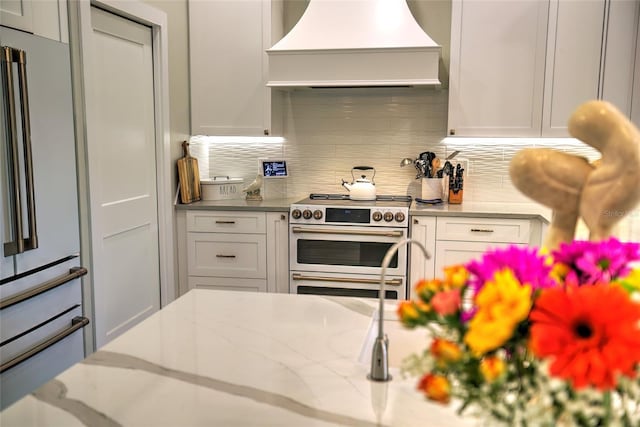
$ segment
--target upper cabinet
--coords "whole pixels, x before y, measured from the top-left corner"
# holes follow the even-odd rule
[[[282,37],[282,3],[277,1],[259,0],[244,1],[230,0],[189,0],[191,127],[192,135],[225,135],[258,136],[273,135],[281,131],[277,123],[282,116],[272,111],[272,103],[277,107],[275,96],[281,95],[266,87],[268,72],[268,58],[265,50]]]
[[[68,29],[67,0],[2,0],[0,3],[0,25],[31,33],[43,37],[59,41],[64,43],[68,43]]]
[[[482,137],[493,136],[518,137],[535,137],[568,136],[566,125],[568,118],[578,105],[590,99],[608,99],[629,116],[631,110],[634,61],[639,8],[636,0],[597,0],[582,2],[567,0],[527,0],[511,2],[480,0],[453,0],[452,11],[451,62],[449,105],[449,135]]]

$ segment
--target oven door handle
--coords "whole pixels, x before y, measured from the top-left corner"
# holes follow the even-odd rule
[[[373,284],[380,284],[380,280],[375,279],[357,278],[334,277],[318,276],[305,276],[296,273],[292,275],[292,279],[298,281],[303,281],[301,280],[310,281],[336,282],[345,283]],[[395,279],[386,280],[385,285],[397,286],[401,286],[403,282],[401,278],[393,278]]]
[[[356,235],[363,236],[372,236],[395,237],[404,237],[404,231],[400,230],[388,230],[384,231],[376,230],[355,230],[333,229],[323,229],[299,227],[292,227],[291,229],[292,233],[303,233],[326,234]]]

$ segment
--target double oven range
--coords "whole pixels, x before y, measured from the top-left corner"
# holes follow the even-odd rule
[[[381,266],[384,256],[392,245],[408,236],[408,215],[411,196],[378,196],[375,201],[351,201],[348,195],[330,194],[312,194],[307,198],[290,206],[290,293],[363,297],[378,297],[380,285]],[[385,297],[391,299],[407,299],[407,245],[402,245],[391,260],[385,274]]]

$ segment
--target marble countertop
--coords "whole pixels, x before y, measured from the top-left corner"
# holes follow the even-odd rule
[[[425,216],[492,217],[530,219],[540,219],[549,223],[551,219],[551,210],[541,205],[532,203],[484,202],[465,202],[461,204],[451,204],[445,203],[438,205],[423,204],[413,201],[410,207],[410,215]],[[298,202],[300,198],[286,198],[268,199],[261,201],[248,201],[244,199],[240,199],[209,201],[202,201],[185,204],[175,203],[176,209],[181,210],[236,210],[259,211],[288,212],[291,204]]]
[[[470,419],[461,419],[452,408],[429,402],[414,389],[418,378],[403,378],[396,367],[391,369],[393,380],[387,383],[375,383],[366,379],[370,363],[358,361],[378,300],[295,295],[203,290],[195,289],[183,296],[40,388],[0,413],[0,423],[3,427],[56,425],[153,426],[417,426],[444,427],[473,425]],[[408,331],[418,343],[426,339],[425,331]]]
[[[267,199],[260,201],[249,201],[243,198],[238,199],[207,201],[202,201],[194,202],[189,204],[175,203],[176,209],[181,210],[234,210],[261,211],[288,212],[291,204],[300,200],[299,196],[298,198],[287,198]]]
[[[482,202],[464,202],[460,204],[450,204],[446,203],[434,205],[420,203],[414,200],[411,205],[409,215],[420,216],[447,216],[470,217],[493,217],[508,218],[531,219],[540,219],[550,224],[551,219],[551,209],[535,203]]]

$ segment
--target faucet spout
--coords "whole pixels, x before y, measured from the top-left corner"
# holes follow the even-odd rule
[[[410,238],[406,238],[399,241],[389,248],[384,257],[382,263],[379,297],[378,332],[372,351],[371,370],[367,378],[373,381],[385,382],[393,379],[389,373],[388,360],[388,352],[389,344],[388,339],[384,333],[384,311],[385,289],[385,280],[386,270],[392,258],[401,246],[411,244],[418,246],[426,259],[430,259],[430,256],[426,249],[419,241]]]

